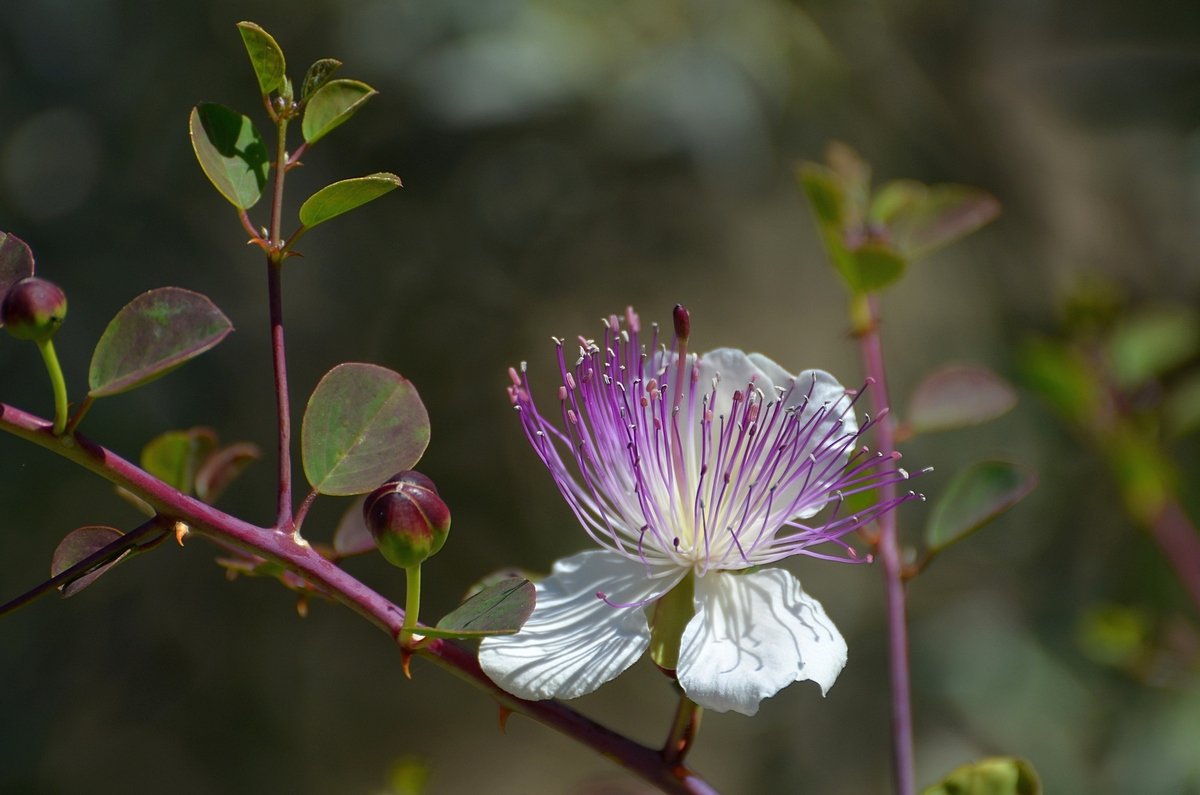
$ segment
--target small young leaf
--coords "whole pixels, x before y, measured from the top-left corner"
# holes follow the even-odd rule
[[[299,211],[300,222],[306,227],[310,228],[371,201],[401,186],[400,180],[395,174],[380,172],[363,177],[343,180],[324,187],[304,202]]]
[[[374,89],[362,82],[348,79],[339,79],[329,81],[310,96],[306,104],[302,121],[302,131],[305,141],[310,145],[315,143],[347,120],[371,97],[377,93]]]
[[[1016,405],[1017,395],[1012,386],[986,368],[975,365],[947,365],[927,376],[914,391],[909,403],[909,422],[916,433],[941,431],[976,425],[1003,415]]]
[[[907,259],[918,259],[980,228],[999,216],[1000,205],[997,199],[983,190],[963,185],[944,184],[928,186],[923,194],[890,211],[887,227],[893,244]]]
[[[183,431],[168,431],[152,439],[142,450],[140,462],[144,470],[182,492],[189,494],[193,492],[197,472],[202,463],[209,457],[216,448],[217,440],[215,433],[209,428],[198,427]]]
[[[1153,378],[1161,376],[1184,364],[1200,350],[1200,316],[1190,308],[1180,306],[1159,308],[1123,319],[1114,331],[1108,343],[1108,352],[1114,378],[1121,387],[1136,387]]]
[[[851,288],[857,293],[870,293],[877,292],[891,285],[902,277],[906,269],[906,260],[888,247],[874,244],[868,244],[847,253],[847,259],[850,275],[848,279]]]
[[[1,302],[11,286],[22,279],[32,276],[34,272],[34,260],[30,248],[18,237],[9,233],[0,232],[0,300]]]
[[[274,38],[261,27],[253,22],[244,21],[237,24],[240,33],[248,53],[260,87],[261,93],[265,96],[284,84],[286,70],[284,54]]]
[[[1007,757],[993,757],[966,764],[956,769],[938,784],[923,790],[921,795],[1041,795],[1042,789],[1040,782],[1032,766],[1024,760]]]
[[[246,442],[239,442],[227,446],[209,455],[196,472],[194,486],[196,497],[209,504],[213,504],[229,484],[251,463],[261,457],[261,451],[256,445]]]
[[[265,143],[249,118],[227,107],[212,103],[203,103],[193,108],[189,122],[189,131],[194,151],[203,171],[220,193],[236,207],[243,210],[248,209],[258,202],[268,178],[270,163]]]
[[[813,211],[821,225],[828,225],[840,231],[843,225],[843,196],[842,189],[836,177],[829,169],[814,163],[801,163],[797,170],[797,177]]]
[[[487,588],[466,600],[463,604],[440,620],[434,628],[421,628],[416,632],[431,637],[446,637],[467,638],[515,634],[528,619],[534,609],[536,600],[536,587],[528,580],[520,577],[506,579]]]
[[[103,526],[85,526],[68,533],[59,544],[52,555],[51,568],[51,577],[56,576],[122,537],[122,533],[114,528]],[[63,597],[68,597],[86,588],[130,553],[126,551],[117,558],[60,587]]]
[[[309,399],[301,430],[302,461],[309,483],[322,494],[346,496],[365,493],[377,487],[391,474],[411,468],[420,458],[428,444],[430,432],[428,414],[413,385],[400,375],[383,367],[361,363],[347,363],[336,366],[324,376]]]
[[[180,288],[168,287],[147,291],[122,308],[109,324],[96,346],[89,370],[89,395],[94,398],[118,394],[153,380],[218,344],[233,329],[230,321],[206,296]]]
[[[376,550],[376,544],[365,523],[363,515],[363,504],[366,498],[360,497],[353,502],[343,515],[335,531],[333,538],[333,547],[338,556],[343,558],[367,553]]]
[[[312,63],[306,74],[302,86],[301,100],[306,101],[312,94],[323,86],[342,65],[341,61],[331,58],[325,58]]]
[[[956,476],[933,509],[925,533],[926,545],[931,552],[939,552],[968,536],[1010,508],[1032,491],[1037,482],[1036,476],[1021,470],[1009,463],[997,461],[986,461],[975,465]]]

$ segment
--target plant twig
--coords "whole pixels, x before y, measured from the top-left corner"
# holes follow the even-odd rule
[[[681,690],[678,704],[670,732],[661,752],[664,761],[672,765],[681,764],[691,748],[699,729],[702,715],[702,708],[686,696]]]
[[[274,188],[271,207],[270,252],[267,259],[270,326],[277,409],[278,498],[275,528],[285,532],[294,532],[292,496],[290,399],[287,381],[286,356],[284,338],[282,295],[282,261],[281,246],[282,208],[287,159],[286,142],[287,118],[281,115],[277,122],[277,143]]]

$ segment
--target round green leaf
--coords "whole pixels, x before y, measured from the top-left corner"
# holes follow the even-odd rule
[[[123,537],[122,533],[114,528],[103,526],[85,526],[72,531],[57,546],[52,556],[51,567],[51,577],[56,576]],[[115,559],[60,587],[63,596],[68,597],[86,588],[129,554],[128,549]]]
[[[869,244],[848,253],[847,262],[849,273],[848,280],[852,289],[858,293],[870,293],[879,291],[900,279],[906,269],[907,263],[905,259],[889,247],[876,244]]]
[[[154,380],[219,343],[233,329],[230,321],[206,296],[182,288],[168,287],[147,291],[122,308],[109,324],[96,346],[89,370],[89,394],[94,398],[118,394]]]
[[[395,175],[384,171],[363,177],[344,180],[331,184],[320,190],[303,203],[299,211],[300,221],[306,227],[310,228],[371,201],[401,186],[401,180]]]
[[[417,633],[431,637],[444,637],[467,638],[514,634],[525,624],[534,609],[536,600],[536,588],[529,580],[518,577],[505,579],[486,588],[468,599],[456,609],[438,621],[436,627],[418,629]]]
[[[342,65],[341,61],[331,58],[324,58],[312,63],[306,74],[302,86],[301,100],[304,101],[327,82],[331,77]]]
[[[994,757],[966,764],[956,769],[938,784],[923,790],[922,795],[1041,795],[1042,789],[1040,782],[1032,766],[1024,760],[1010,757]]]
[[[419,460],[428,444],[430,432],[428,414],[413,385],[401,375],[382,367],[363,363],[347,363],[336,366],[324,376],[309,399],[301,430],[302,461],[308,481],[319,493],[331,495],[354,495],[371,491],[397,471],[409,469]]]
[[[938,552],[968,536],[1010,508],[1032,491],[1037,482],[1036,476],[1008,463],[999,461],[986,461],[975,465],[956,476],[932,511],[925,535],[926,544],[931,552]]]
[[[34,261],[32,253],[27,244],[14,235],[0,232],[0,300],[2,300],[11,286],[22,279],[32,276],[34,272]]]
[[[979,424],[1003,415],[1016,405],[1017,395],[1012,386],[986,368],[977,365],[962,364],[945,366],[926,377],[914,391],[909,403],[909,422],[916,433],[949,430]]]
[[[363,82],[346,79],[338,79],[327,82],[310,96],[306,102],[302,123],[303,137],[308,144],[313,144],[350,118],[368,99],[378,92]]]
[[[248,53],[258,81],[261,92],[264,96],[283,85],[286,71],[284,54],[274,38],[261,27],[253,22],[244,21],[237,24],[240,33]]]
[[[267,182],[270,166],[270,161],[265,143],[249,118],[227,107],[212,103],[203,103],[193,108],[189,122],[189,131],[194,151],[202,169],[219,192],[239,209],[245,210],[257,203]]]

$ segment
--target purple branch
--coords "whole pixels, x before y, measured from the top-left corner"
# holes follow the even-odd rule
[[[270,250],[267,261],[271,343],[276,395],[278,430],[278,495],[275,527],[283,531],[294,530],[290,439],[291,433],[290,406],[285,353],[282,298],[282,208],[287,161],[286,142],[287,117],[277,119],[277,144],[274,187],[271,207]]]
[[[1169,499],[1149,524],[1150,533],[1179,580],[1200,612],[1200,536],[1177,500]]]
[[[904,581],[895,511],[887,511],[878,519],[879,535],[877,545],[884,573],[889,644],[889,679],[892,698],[892,723],[893,757],[897,795],[913,795],[915,787],[914,752]],[[888,405],[888,394],[883,351],[879,330],[879,315],[877,297],[864,298],[871,322],[858,334],[866,375],[875,381],[869,390],[874,413],[881,419],[875,426],[878,453],[888,456],[895,451],[893,416],[881,416]],[[896,482],[886,482],[880,489],[882,502],[889,505],[896,497]]]
[[[279,563],[331,597],[349,607],[395,639],[403,626],[404,611],[286,532],[255,526],[184,494],[82,435],[62,438],[54,436],[51,422],[0,402],[0,429],[57,453],[144,499],[166,520],[178,521],[224,545],[230,545]],[[473,652],[451,642],[436,639],[416,652],[494,698],[504,710],[526,715],[601,753],[666,793],[712,795],[716,792],[707,782],[682,765],[664,762],[658,750],[643,746],[595,722],[556,701],[526,701],[499,689],[482,671]]]

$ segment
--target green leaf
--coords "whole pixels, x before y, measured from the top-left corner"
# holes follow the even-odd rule
[[[870,201],[868,216],[870,222],[885,227],[892,221],[893,217],[920,202],[928,194],[928,187],[920,182],[909,179],[898,179],[884,184],[876,190]]]
[[[1023,346],[1018,357],[1022,380],[1028,387],[1041,395],[1050,405],[1069,419],[1076,422],[1087,422],[1103,404],[1104,396],[1088,361],[1077,351],[1060,342],[1043,339],[1029,341]]]
[[[303,465],[310,484],[320,493],[331,495],[352,495],[370,492],[397,471],[409,469],[419,460],[428,443],[430,432],[428,414],[415,389],[409,381],[393,371],[372,364],[348,363],[336,366],[324,376],[310,397],[302,424],[301,441]]]
[[[261,27],[253,22],[243,21],[237,25],[256,75],[261,92],[265,96],[284,84],[286,68],[284,54],[274,38]]]
[[[827,225],[840,231],[843,225],[843,192],[835,174],[828,169],[817,164],[805,162],[800,164],[797,171],[797,177],[813,211],[818,221],[823,227]]]
[[[1126,318],[1117,326],[1108,342],[1108,352],[1114,378],[1119,385],[1125,387],[1136,387],[1151,379],[1164,375],[1183,365],[1200,351],[1200,317],[1189,307],[1165,307]]]
[[[1017,395],[1012,386],[988,369],[975,365],[947,365],[927,376],[914,391],[909,402],[909,423],[915,433],[942,431],[976,425],[1003,415],[1016,405]]]
[[[32,276],[34,272],[34,260],[30,248],[18,237],[9,233],[0,232],[0,302],[4,298],[11,286],[22,279]],[[0,322],[0,328],[4,323]]]
[[[263,139],[249,118],[227,107],[212,103],[203,103],[193,108],[189,122],[189,131],[194,151],[202,169],[219,192],[236,207],[242,210],[248,209],[257,203],[267,182],[270,166],[269,156]]]
[[[341,61],[331,58],[325,58],[312,63],[306,74],[302,86],[301,100],[305,101],[316,91],[326,84],[331,77],[342,65]]]
[[[919,259],[980,228],[999,216],[1000,205],[997,199],[985,191],[964,185],[946,184],[926,187],[923,192],[913,190],[918,183],[909,183],[904,190],[910,192],[909,201],[887,208],[887,225],[892,243],[907,259]],[[887,196],[888,204],[895,200],[893,196]],[[885,186],[880,192],[890,190]],[[876,203],[881,202],[877,195]]]
[[[870,293],[877,292],[889,286],[901,278],[906,270],[907,264],[904,258],[886,246],[875,244],[868,244],[862,247],[847,253],[847,267],[842,271],[853,291],[860,293]]]
[[[1032,766],[1024,760],[1008,757],[993,757],[966,764],[956,769],[938,784],[922,791],[922,795],[1041,795],[1042,789],[1040,782]]]
[[[865,217],[870,190],[871,168],[853,148],[840,141],[831,141],[826,148],[826,158],[831,170],[841,187],[843,198],[842,210],[844,227],[854,227],[861,226]]]
[[[251,463],[261,457],[261,451],[256,445],[246,442],[238,442],[220,449],[210,455],[202,464],[195,474],[194,487],[196,496],[203,501],[210,504],[214,503],[227,486]]]
[[[536,587],[528,580],[520,577],[506,579],[487,588],[466,600],[463,604],[440,620],[434,628],[420,628],[415,632],[430,637],[467,638],[514,634],[522,627],[533,611],[536,600]]]
[[[369,99],[377,93],[374,89],[362,82],[348,79],[336,79],[326,83],[309,97],[305,107],[302,123],[302,131],[305,141],[310,145],[315,143],[347,120]]]
[[[344,180],[331,184],[320,190],[304,202],[299,211],[300,221],[306,227],[310,228],[367,203],[401,186],[401,180],[395,175],[384,171],[363,177]]]
[[[216,435],[211,429],[200,427],[184,431],[176,430],[163,433],[151,440],[142,450],[140,462],[144,470],[182,492],[189,494],[193,493],[197,471],[201,465],[215,450],[217,443]]]
[[[54,550],[51,562],[51,576],[54,577],[99,551],[123,536],[121,532],[113,528],[104,526],[85,526],[68,533]],[[119,557],[59,587],[64,598],[71,596],[87,587],[129,554],[127,549]]]
[[[376,544],[365,523],[363,512],[364,497],[355,500],[343,515],[335,531],[332,542],[334,550],[339,557],[349,557],[367,553],[376,550]]]
[[[147,291],[122,308],[109,324],[96,346],[89,370],[89,395],[94,398],[118,394],[154,380],[219,343],[233,329],[230,321],[206,296],[180,288],[168,287]]]
[[[1036,476],[1006,462],[986,461],[975,465],[956,476],[932,510],[925,534],[926,544],[930,552],[939,552],[968,536],[1010,508],[1032,491],[1037,482]]]

